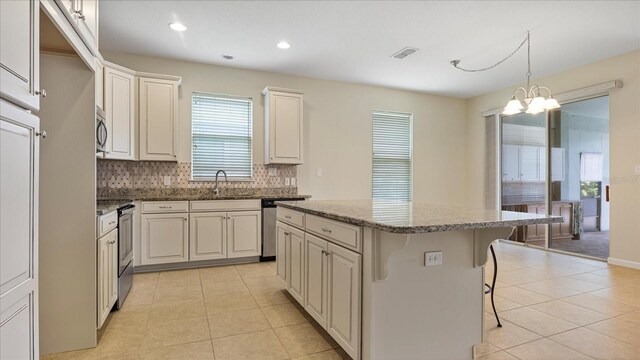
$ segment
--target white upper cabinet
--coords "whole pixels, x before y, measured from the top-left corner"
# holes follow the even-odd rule
[[[133,72],[124,68],[111,66],[110,64],[105,64],[104,73],[104,108],[106,119],[107,133],[108,131],[105,158],[111,159],[130,160],[135,160],[136,155],[135,150],[136,129],[135,122],[135,88]]]
[[[264,119],[265,127],[265,164],[303,164],[303,93],[297,90],[285,89],[271,87],[267,87],[262,91],[265,98],[265,115]]]
[[[540,156],[539,147],[531,146],[521,146],[519,149],[520,177],[520,181],[540,181],[541,178],[539,170],[540,170],[539,164],[540,160]]]
[[[40,91],[39,86],[39,1],[33,0],[26,0],[22,1],[0,1],[0,96],[25,108],[37,111],[39,107],[39,95],[46,95]]]
[[[140,146],[139,160],[173,161],[177,161],[177,131],[178,109],[178,87],[180,82],[180,78],[170,79],[165,78],[139,77],[139,105],[140,127],[139,148]]]
[[[502,165],[503,181],[518,181],[520,177],[519,172],[519,146],[513,145],[503,145],[502,160]]]
[[[98,0],[55,0],[81,39],[94,55],[98,55]]]
[[[552,181],[565,181],[564,168],[565,160],[564,162],[565,154],[565,148],[551,148],[551,167]]]

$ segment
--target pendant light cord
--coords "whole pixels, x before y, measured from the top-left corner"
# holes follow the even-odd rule
[[[528,62],[527,81],[528,82],[527,89],[529,84],[529,80],[531,75],[530,48],[530,33],[531,32],[527,31],[527,36],[522,42],[514,51],[504,58],[493,65],[488,67],[477,69],[473,69],[463,68],[459,66],[461,60],[452,60],[450,63],[456,68],[463,71],[468,72],[480,72],[489,70],[494,68],[506,61],[516,54],[526,43],[527,45]]]

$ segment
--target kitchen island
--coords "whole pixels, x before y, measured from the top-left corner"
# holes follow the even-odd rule
[[[288,291],[305,309],[340,345],[353,359],[473,359],[476,346],[483,341],[484,301],[484,269],[489,245],[497,239],[507,238],[517,226],[563,222],[562,217],[493,210],[481,210],[450,206],[388,201],[354,200],[350,201],[330,201],[278,202],[277,245],[277,273],[287,284]]]

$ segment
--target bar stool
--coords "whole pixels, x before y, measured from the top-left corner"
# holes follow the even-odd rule
[[[489,248],[491,252],[494,266],[493,273],[492,281],[491,285],[485,283],[486,291],[485,289],[485,294],[491,294],[491,302],[493,310],[497,323],[497,327],[503,327],[498,316],[495,305],[494,300],[495,285],[496,283],[498,269],[497,266],[497,260],[494,249],[492,243]]]

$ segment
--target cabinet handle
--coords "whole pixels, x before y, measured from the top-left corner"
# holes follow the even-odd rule
[[[287,236],[291,235],[292,234],[288,232],[284,232],[284,235]]]
[[[111,221],[111,223],[110,221],[108,225],[112,225],[116,223],[116,221]]]
[[[37,90],[35,91],[35,95],[39,95],[43,97],[44,98],[46,98],[47,94],[46,90],[44,89],[40,89],[42,90]]]
[[[325,228],[321,228],[322,231],[326,233],[331,233],[333,232],[329,229]]]
[[[287,219],[291,219],[291,216],[289,216],[285,215],[286,220]]]
[[[159,206],[160,209],[172,209],[172,206]]]
[[[185,217],[184,220],[185,221],[187,221],[189,219]]]
[[[42,131],[40,132],[36,132],[35,135],[37,136],[41,136],[44,140],[47,136],[47,135],[46,131]]]
[[[75,12],[80,19],[85,20],[85,16],[82,11],[83,10],[76,10]]]

